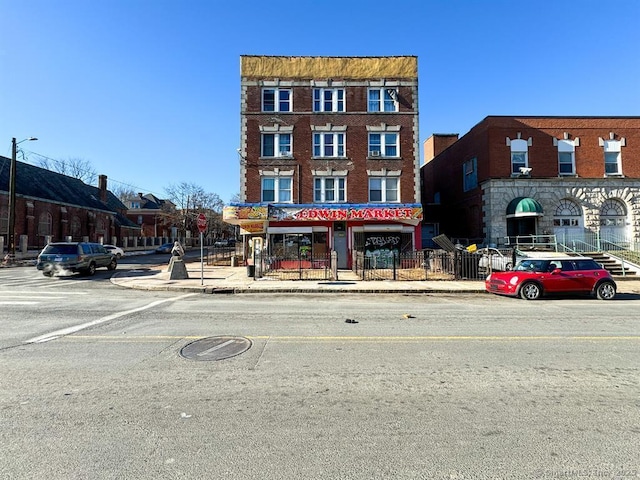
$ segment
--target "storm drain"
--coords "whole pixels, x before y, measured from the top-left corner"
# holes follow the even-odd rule
[[[242,337],[220,336],[215,336],[197,340],[188,344],[182,348],[180,352],[181,356],[189,360],[202,361],[215,361],[233,357],[245,352],[251,347],[252,343],[249,339]]]

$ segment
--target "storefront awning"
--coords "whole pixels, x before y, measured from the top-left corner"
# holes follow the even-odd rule
[[[517,197],[508,204],[506,211],[506,218],[534,216],[542,216],[544,213],[542,206],[538,201],[529,197]]]

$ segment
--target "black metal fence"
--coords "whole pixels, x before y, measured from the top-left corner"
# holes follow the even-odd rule
[[[332,253],[309,255],[287,256],[279,256],[277,257],[269,255],[264,251],[255,255],[253,261],[253,265],[248,265],[248,275],[252,274],[257,278],[270,278],[280,280],[335,280],[335,268],[332,268]]]
[[[463,251],[448,252],[443,250],[424,250],[409,252],[395,252],[382,256],[367,256],[362,252],[355,252],[352,270],[363,280],[393,280],[408,281],[431,280],[476,280],[484,278],[485,273],[480,271],[479,266],[480,255]]]

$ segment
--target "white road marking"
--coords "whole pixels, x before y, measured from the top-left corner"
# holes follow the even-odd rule
[[[40,303],[41,302],[27,301],[0,301],[0,305],[32,305]]]
[[[178,297],[160,300],[151,303],[142,307],[125,311],[119,312],[88,322],[56,331],[30,339],[24,342],[25,344],[34,343],[41,343],[56,339],[62,336],[68,335],[115,319],[134,313],[135,313],[149,309],[164,303],[176,301],[192,296],[197,295],[196,293],[189,293]]]
[[[228,340],[228,341],[210,348],[204,351],[197,354],[197,356],[202,356],[222,348],[230,344],[234,343],[235,340]]]

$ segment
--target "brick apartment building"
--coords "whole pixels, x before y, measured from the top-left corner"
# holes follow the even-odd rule
[[[251,259],[254,251],[266,249],[272,255],[296,256],[302,254],[322,255],[332,251],[338,252],[338,268],[349,268],[354,252],[378,250],[397,251],[418,249],[421,243],[420,162],[419,158],[417,58],[412,56],[388,57],[295,57],[241,56],[241,88],[240,203],[230,204],[224,208],[224,221],[239,226],[247,247],[246,258]]]
[[[439,233],[476,243],[503,244],[514,236],[543,235],[555,234],[558,242],[575,245],[594,233],[613,242],[637,244],[640,239],[640,117],[534,117],[488,116],[461,138],[456,134],[434,135],[424,142],[425,162],[421,168],[423,205],[429,214],[423,221],[425,241]]]

